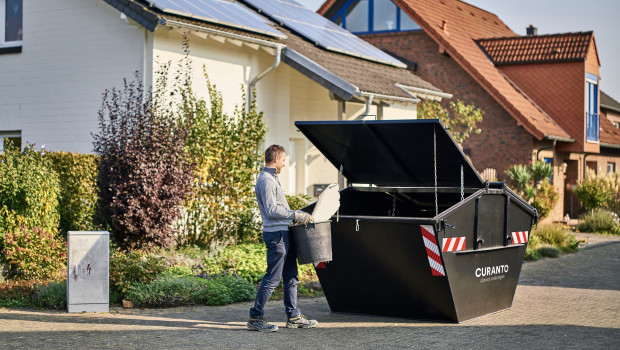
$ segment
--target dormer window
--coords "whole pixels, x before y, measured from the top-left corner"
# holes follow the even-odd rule
[[[599,124],[598,101],[598,76],[586,72],[586,104],[587,108],[586,113],[586,126],[587,124],[586,137],[586,141],[599,141]]]
[[[332,18],[332,21],[353,33],[361,34],[391,32],[420,30],[422,29],[395,4],[390,0],[349,0],[344,4]]]

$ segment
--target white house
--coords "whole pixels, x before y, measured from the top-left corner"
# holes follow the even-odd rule
[[[295,129],[293,122],[299,120],[344,120],[366,115],[370,118],[416,118],[416,104],[423,98],[439,100],[452,97],[417,77],[402,63],[336,26],[321,27],[324,18],[290,0],[249,0],[237,1],[215,0],[155,0],[0,0],[0,138],[11,138],[22,145],[26,143],[46,144],[48,149],[88,153],[92,151],[92,133],[97,131],[97,112],[101,106],[103,90],[121,85],[123,77],[131,79],[137,70],[147,86],[151,85],[159,62],[181,59],[183,33],[189,32],[195,85],[200,95],[206,95],[202,69],[203,65],[223,96],[224,108],[231,116],[235,107],[243,103],[241,89],[256,89],[258,109],[264,112],[269,130],[266,139],[266,145],[276,143],[284,145],[290,160],[282,175],[282,186],[290,193],[313,194],[313,185],[336,182],[338,171]]]

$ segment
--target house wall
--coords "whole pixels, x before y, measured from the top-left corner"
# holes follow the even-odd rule
[[[478,125],[482,130],[481,134],[471,136],[463,145],[464,150],[470,157],[477,170],[481,172],[487,168],[494,169],[499,180],[503,180],[507,177],[504,172],[510,165],[527,163],[532,160],[533,138],[526,130],[516,124],[515,119],[506,112],[481,86],[450,57],[440,53],[438,45],[424,32],[412,32],[364,35],[363,38],[379,48],[387,50],[418,64],[415,74],[442,90],[453,94],[451,101],[461,100],[469,104],[473,103],[484,112],[483,122]],[[443,104],[447,105],[449,101],[444,100]]]
[[[150,39],[145,30],[121,19],[118,11],[100,0],[29,0],[23,2],[23,45],[21,53],[0,55],[0,130],[21,130],[22,146],[27,142],[46,145],[49,150],[61,150],[87,153],[92,151],[92,133],[98,129],[97,114],[102,102],[102,94],[105,89],[121,85],[123,78],[132,78],[135,71],[143,71],[145,46]]]
[[[585,143],[586,110],[584,97],[585,89],[585,75],[583,62],[567,62],[565,63],[528,64],[500,66],[500,70],[505,74],[554,120],[575,139],[575,143],[565,143],[560,150],[582,152],[586,150]],[[589,152],[598,152],[598,144],[595,144],[596,151],[589,145]]]

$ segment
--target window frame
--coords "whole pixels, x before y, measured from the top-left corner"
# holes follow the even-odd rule
[[[396,10],[396,22],[395,29],[391,30],[374,30],[374,4],[375,0],[368,0],[368,31],[352,31],[347,28],[346,19],[346,11],[349,6],[354,2],[359,0],[348,0],[340,7],[330,19],[333,23],[337,20],[340,15],[341,17],[341,22],[340,26],[345,29],[357,35],[372,34],[390,33],[399,32],[407,32],[420,31],[423,29],[418,25],[418,29],[411,29],[401,30],[401,16],[404,15],[406,16],[398,5],[394,3]],[[416,22],[412,20],[414,23]]]
[[[590,73],[586,73],[585,85],[586,113],[585,111],[586,119],[586,131],[585,129],[586,142],[597,143],[600,141],[600,113],[598,107],[600,96],[598,80],[598,76]]]
[[[0,53],[15,53],[20,52],[23,44],[23,33],[22,36],[22,40],[6,41],[6,12],[7,0],[0,0]],[[21,4],[22,8],[22,33],[23,31],[23,12],[24,1],[22,0]]]
[[[20,145],[17,146],[21,149],[22,138],[22,134],[21,130],[11,130],[3,131],[5,130],[0,130],[0,153],[4,153],[5,139],[15,138],[19,138],[20,140]]]

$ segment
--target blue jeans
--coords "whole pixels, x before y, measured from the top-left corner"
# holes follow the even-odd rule
[[[264,308],[273,291],[279,285],[281,277],[283,278],[284,302],[286,314],[290,318],[299,316],[301,312],[297,305],[297,296],[298,274],[295,251],[289,236],[289,230],[284,231],[268,232],[263,232],[263,239],[267,248],[267,270],[261,282],[254,305],[250,310],[250,317],[255,317],[264,315]]]

